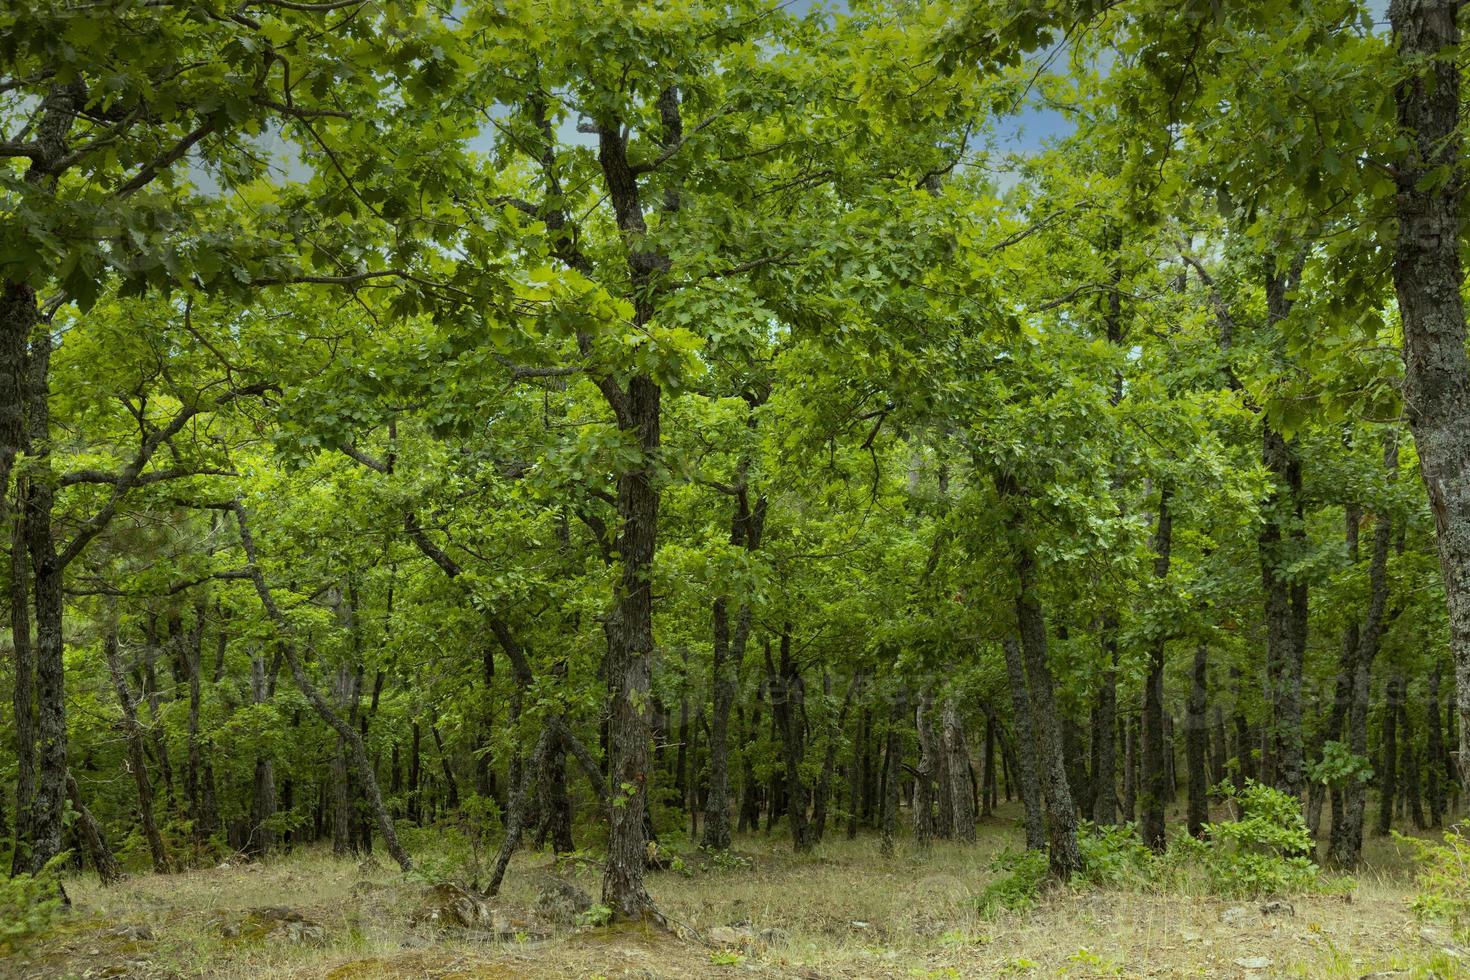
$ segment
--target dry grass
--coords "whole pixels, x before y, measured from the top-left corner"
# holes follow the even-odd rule
[[[675,937],[637,928],[561,931],[550,939],[519,942],[471,942],[417,932],[407,924],[421,885],[384,870],[361,874],[357,866],[314,849],[267,862],[162,876],[142,875],[108,890],[86,877],[68,883],[77,908],[57,933],[20,956],[0,960],[0,977],[277,978],[452,978],[735,977],[927,978],[1004,976],[1255,977],[1470,976],[1408,913],[1409,873],[1391,842],[1370,840],[1367,870],[1339,893],[1294,898],[1295,915],[1261,916],[1251,904],[1141,886],[1102,890],[1083,887],[1053,891],[1034,911],[986,919],[976,911],[976,898],[994,876],[990,865],[999,852],[1020,842],[1009,821],[986,826],[976,846],[937,844],[925,855],[902,843],[893,858],[880,857],[874,839],[830,840],[810,856],[794,857],[783,837],[750,836],[737,841],[742,865],[717,867],[693,855],[684,871],[655,874],[650,891],[678,927]],[[327,942],[318,948],[223,937],[217,928],[220,917],[258,906],[294,907],[326,928]],[[517,858],[498,904],[521,909],[533,904],[536,871],[551,865],[546,855],[524,853]],[[742,923],[778,931],[736,955],[719,953],[699,939],[715,927]],[[120,924],[147,925],[154,939],[138,940],[110,934]],[[1246,922],[1231,926],[1221,921],[1222,910],[1243,904],[1251,910]],[[584,866],[569,875],[595,895],[596,870]],[[1236,960],[1269,959],[1266,970],[1248,973]]]

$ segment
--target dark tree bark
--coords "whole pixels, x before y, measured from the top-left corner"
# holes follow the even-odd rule
[[[1037,736],[1032,714],[1032,705],[1026,675],[1024,657],[1019,641],[1008,637],[1002,643],[1006,663],[1014,720],[1016,768],[1025,815],[1026,847],[1037,851],[1046,847],[1046,830],[1043,818],[1041,782],[1037,770],[1036,748]]]
[[[1170,796],[1169,775],[1166,765],[1166,738],[1163,707],[1165,638],[1160,635],[1153,640],[1150,648],[1149,671],[1145,682],[1142,739],[1142,837],[1145,844],[1157,852],[1162,852],[1166,846],[1165,807]],[[1172,520],[1169,491],[1165,489],[1161,493],[1154,544],[1155,555],[1154,577],[1163,581],[1169,574],[1172,540]]]
[[[1435,828],[1442,826],[1445,807],[1443,786],[1444,744],[1442,736],[1440,710],[1441,664],[1438,658],[1433,661],[1428,677],[1426,713],[1426,759],[1427,793],[1430,825]]]
[[[982,758],[981,801],[981,819],[988,818],[992,813],[996,804],[996,790],[997,782],[995,770],[996,756],[996,722],[993,712],[986,708],[985,745]]]
[[[1395,162],[1398,232],[1392,267],[1404,335],[1404,401],[1435,523],[1440,563],[1447,598],[1459,711],[1460,785],[1470,785],[1470,362],[1462,290],[1464,275],[1459,252],[1465,182],[1457,179],[1430,179],[1438,172],[1458,174],[1461,144],[1459,63],[1452,54],[1460,50],[1459,3],[1454,0],[1394,0],[1388,8],[1400,61],[1412,71],[1395,89],[1399,125],[1409,138],[1405,154]]]
[[[1136,812],[1138,789],[1138,768],[1139,744],[1137,717],[1124,716],[1121,721],[1123,731],[1124,755],[1123,794],[1121,805],[1122,818],[1126,822],[1134,821]]]
[[[934,801],[933,797],[934,775],[937,764],[937,747],[930,715],[933,707],[932,697],[927,690],[921,690],[915,706],[915,726],[919,750],[914,773],[913,827],[915,843],[921,849],[927,849],[931,844],[934,834]]]
[[[1379,810],[1376,830],[1379,835],[1387,835],[1391,828],[1395,804],[1399,793],[1397,766],[1398,759],[1397,724],[1401,708],[1401,679],[1395,675],[1389,679],[1386,690],[1382,726],[1382,759]]]
[[[1207,768],[1208,746],[1208,647],[1203,643],[1198,643],[1195,651],[1186,725],[1186,746],[1188,773],[1187,783],[1188,791],[1187,831],[1193,836],[1203,837],[1205,824],[1209,821]]]
[[[846,825],[846,836],[848,840],[856,839],[861,808],[863,804],[864,776],[867,763],[868,745],[871,723],[871,708],[864,707],[853,743],[847,769],[848,785],[848,811]]]
[[[1399,707],[1398,738],[1400,749],[1399,773],[1403,789],[1402,795],[1413,827],[1418,830],[1424,830],[1428,826],[1423,809],[1420,783],[1419,762],[1417,756],[1412,720],[1407,708],[1407,686],[1401,677],[1399,687],[1402,694]]]
[[[207,772],[200,740],[200,715],[202,704],[201,665],[207,606],[202,594],[195,603],[195,620],[186,638],[183,658],[189,693],[189,705],[186,739],[186,795],[195,838],[200,841],[206,839],[216,831],[216,816],[213,797],[212,772]]]
[[[269,756],[263,754],[256,757],[254,771],[249,837],[243,849],[248,855],[259,856],[268,852],[275,845],[275,835],[270,823],[276,812],[277,806],[273,762]],[[252,703],[259,705],[268,702],[270,694],[265,661],[263,655],[254,655],[251,660],[251,687]]]
[[[772,662],[770,647],[767,643],[765,654],[770,683],[772,710],[782,742],[787,809],[794,848],[797,853],[804,853],[810,850],[814,843],[808,816],[810,791],[800,773],[805,756],[804,680],[791,652],[791,627],[786,623],[779,639],[779,668]]]
[[[67,779],[67,794],[72,806],[77,813],[77,825],[79,833],[87,848],[88,854],[103,886],[113,884],[121,880],[122,872],[106,838],[104,829],[81,799],[80,790],[74,777],[68,772]]]
[[[54,487],[44,478],[31,481],[26,497],[25,525],[34,581],[33,598],[36,630],[34,650],[38,779],[28,824],[32,840],[31,873],[36,873],[62,849],[62,822],[68,772],[63,659],[64,562],[58,554],[52,529]],[[28,404],[30,440],[43,458],[48,455],[49,435],[49,361],[52,346],[48,336],[40,336],[32,346]]]
[[[747,602],[739,603],[733,637],[730,632],[727,597],[720,596],[713,603],[714,641],[712,668],[712,704],[709,753],[709,789],[706,805],[704,834],[701,845],[707,849],[724,850],[730,847],[729,718],[737,687],[739,666],[743,660],[750,629],[751,611]],[[743,495],[737,498],[737,510],[732,522],[731,543],[753,550],[758,543],[763,522],[764,500],[757,504],[756,514],[747,514]]]
[[[863,686],[863,675],[859,671],[849,682],[842,703],[834,717],[830,712],[823,752],[823,762],[813,795],[811,833],[813,841],[819,843],[824,837],[827,819],[828,803],[831,798],[837,758],[842,742],[842,735],[853,700]],[[824,685],[830,703],[830,685],[824,677]]]
[[[900,688],[894,695],[888,726],[885,748],[882,802],[880,851],[884,856],[891,856],[894,852],[900,796],[900,785],[902,778],[903,741],[902,724],[907,712],[907,693]]]
[[[543,725],[529,764],[512,790],[505,827],[506,832],[493,867],[485,892],[489,896],[497,895],[512,856],[519,848],[524,830],[525,818],[536,774],[544,763],[554,741],[552,726]]]
[[[29,819],[35,791],[35,752],[34,659],[31,638],[29,608],[29,571],[23,525],[27,482],[23,476],[17,480],[18,505],[11,545],[11,572],[10,593],[14,664],[14,683],[13,698],[17,764],[15,825],[11,875],[27,871],[29,867]]]
[[[1388,598],[1387,562],[1394,532],[1392,523],[1385,514],[1377,514],[1369,571],[1370,588],[1368,609],[1361,629],[1358,634],[1346,715],[1348,750],[1354,755],[1366,760],[1368,753],[1368,720],[1372,690],[1371,670],[1379,650],[1383,633],[1389,617]],[[1333,825],[1329,845],[1329,858],[1334,865],[1350,870],[1357,867],[1361,854],[1367,797],[1367,786],[1354,780],[1342,789],[1342,821]],[[1397,465],[1397,444],[1391,439],[1385,450],[1385,467],[1391,476]]]
[[[1245,678],[1239,667],[1230,667],[1230,675],[1234,692],[1234,703],[1233,724],[1236,750],[1235,757],[1241,781],[1257,778],[1257,771],[1252,751],[1253,741],[1245,711]]]
[[[167,874],[170,870],[167,852],[156,822],[153,801],[153,788],[146,761],[143,732],[136,715],[136,705],[119,658],[115,622],[109,622],[104,637],[104,655],[122,713],[122,725],[128,749],[128,763],[137,789],[140,823],[149,848],[155,873]]]
[[[1118,628],[1116,616],[1104,617],[1102,627],[1104,654],[1106,665],[1103,681],[1099,689],[1093,717],[1092,743],[1093,777],[1092,819],[1099,825],[1110,826],[1117,821],[1117,791],[1115,737],[1117,726],[1117,683],[1116,676],[1119,653],[1116,633]]]

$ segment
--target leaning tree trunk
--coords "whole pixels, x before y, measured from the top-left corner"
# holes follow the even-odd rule
[[[170,869],[167,852],[156,822],[153,804],[153,790],[147,764],[143,732],[137,718],[135,703],[119,659],[115,621],[107,625],[103,646],[104,655],[122,713],[123,730],[128,750],[129,767],[132,771],[137,791],[140,821],[150,852],[155,873],[168,873]]]
[[[1017,582],[1015,605],[1021,648],[1024,658],[1037,746],[1038,775],[1048,819],[1050,873],[1063,881],[1082,868],[1077,842],[1077,816],[1067,778],[1060,715],[1053,688],[1053,679],[1048,658],[1045,621],[1036,591],[1035,557],[1027,535],[1014,480],[1002,480],[1002,494],[1011,498],[1015,509],[1009,522]]]
[[[248,564],[248,574],[260,601],[281,638],[282,651],[298,688],[319,716],[346,742],[370,812],[374,815],[387,850],[405,872],[413,869],[412,861],[399,842],[392,820],[382,799],[375,772],[358,731],[335,711],[317,689],[306,672],[297,653],[290,624],[277,605],[260,569],[257,550],[248,525],[245,508],[237,501],[228,506],[236,516],[241,542]]]
[[[122,874],[117,861],[107,841],[104,829],[81,799],[80,790],[74,777],[68,772],[67,779],[68,798],[77,815],[77,826],[102,884],[109,885],[121,881]]]
[[[1409,72],[1395,90],[1399,124],[1409,137],[1403,156],[1394,161],[1398,226],[1393,272],[1404,339],[1404,401],[1435,523],[1441,569],[1446,593],[1460,717],[1460,785],[1470,787],[1470,364],[1462,290],[1464,277],[1459,251],[1465,181],[1435,178],[1438,173],[1456,174],[1460,171],[1460,64],[1454,55],[1461,48],[1457,0],[1392,0],[1389,11],[1400,59]]]
[[[1023,655],[1019,641],[1008,637],[1002,643],[1007,670],[1014,717],[1015,751],[1018,781],[1025,814],[1026,847],[1037,851],[1046,846],[1046,832],[1043,818],[1041,783],[1037,770],[1036,747],[1037,740]]]
[[[1166,742],[1163,696],[1165,638],[1159,634],[1151,644],[1149,666],[1144,693],[1142,763],[1142,838],[1145,844],[1157,852],[1162,852],[1166,846],[1165,807],[1169,798],[1169,774],[1166,765]],[[1154,546],[1156,552],[1154,578],[1164,580],[1169,573],[1172,541],[1172,517],[1169,504],[1170,492],[1166,489],[1161,493]]]

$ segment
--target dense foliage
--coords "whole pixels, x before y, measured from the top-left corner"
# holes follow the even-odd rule
[[[606,869],[600,918],[658,917],[642,879],[695,845],[723,856],[736,832],[783,822],[800,852],[834,832],[966,838],[1008,798],[1023,800],[1027,845],[1013,906],[1043,874],[1118,877],[1152,852],[1182,823],[1232,894],[1281,891],[1359,859],[1365,826],[1440,826],[1456,809],[1470,759],[1470,379],[1460,292],[1459,35],[1452,2],[1395,0],[1387,23],[1369,2],[855,2],[828,10],[757,2],[538,0],[444,4],[370,0],[40,0],[0,10],[0,550],[10,618],[0,768],[12,870],[39,874],[63,851],[101,871],[177,868],[329,838],[339,854],[384,848],[407,871],[424,842],[452,828],[465,847],[454,869],[494,893],[521,845],[588,853]],[[1016,148],[1016,128],[1045,121],[1054,134]]]

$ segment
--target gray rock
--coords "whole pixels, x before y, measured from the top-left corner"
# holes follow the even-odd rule
[[[1237,928],[1256,924],[1258,913],[1247,907],[1238,906],[1226,909],[1219,916],[1220,923]]]
[[[460,886],[449,883],[442,883],[427,888],[422,895],[419,906],[410,917],[410,924],[415,927],[428,927],[444,929],[477,929],[488,930],[493,928],[493,914],[489,906],[476,894]]]
[[[297,945],[319,946],[325,943],[327,936],[326,929],[297,910],[280,906],[248,909],[237,918],[225,917],[215,927],[222,938],[281,942]]]
[[[1238,958],[1233,961],[1235,965],[1249,971],[1262,971],[1267,969],[1271,966],[1272,962],[1269,958],[1262,956]]]
[[[548,874],[542,881],[535,904],[536,911],[549,922],[565,925],[574,925],[595,904],[591,896],[566,880]]]

